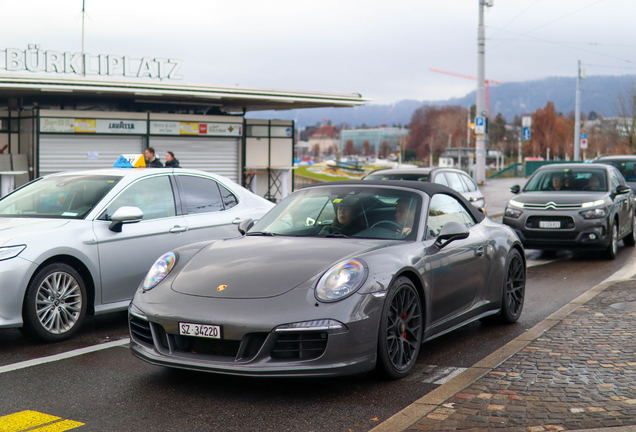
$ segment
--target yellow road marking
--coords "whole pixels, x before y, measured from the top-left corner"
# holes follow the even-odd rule
[[[62,432],[84,425],[82,423],[34,411],[28,410],[0,417],[0,432],[19,432],[23,431],[36,432]]]

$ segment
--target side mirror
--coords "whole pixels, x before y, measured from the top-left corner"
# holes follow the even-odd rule
[[[515,185],[511,187],[510,188],[510,192],[512,192],[514,194],[519,194],[521,189],[519,185]]]
[[[252,219],[248,218],[239,223],[238,228],[238,229],[241,234],[241,235],[245,235],[254,225],[254,221]]]
[[[457,222],[449,222],[444,225],[435,241],[435,245],[441,249],[453,241],[466,238],[470,235],[468,228],[464,225]]]
[[[624,185],[620,185],[616,188],[615,192],[617,195],[629,193],[631,190],[632,189],[628,186]]]
[[[111,223],[109,229],[114,232],[122,232],[122,225],[125,223],[135,223],[140,222],[143,218],[143,212],[140,208],[136,207],[127,206],[123,206],[116,210],[111,219]]]

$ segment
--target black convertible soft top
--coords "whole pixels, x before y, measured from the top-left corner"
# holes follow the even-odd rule
[[[484,214],[471,204],[458,192],[446,186],[434,183],[417,181],[403,180],[364,180],[351,180],[349,181],[338,181],[322,183],[306,186],[306,188],[320,187],[345,186],[347,185],[352,186],[383,186],[407,188],[414,189],[425,193],[431,197],[436,194],[444,194],[452,196],[462,203],[465,208],[479,223],[485,218]]]

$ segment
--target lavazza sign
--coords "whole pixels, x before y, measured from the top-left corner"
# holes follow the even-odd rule
[[[145,57],[135,59],[128,56],[80,53],[40,50],[40,45],[29,45],[27,50],[9,48],[5,49],[4,65],[0,64],[0,68],[9,71],[26,71],[36,73],[45,72],[49,73],[72,74],[84,76],[94,75],[168,79],[179,80],[183,78],[178,73],[182,65],[182,60],[174,59]]]

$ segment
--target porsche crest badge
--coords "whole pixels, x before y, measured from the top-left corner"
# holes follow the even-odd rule
[[[217,291],[220,291],[218,292],[225,290],[227,287],[227,285],[221,285],[217,287]]]

